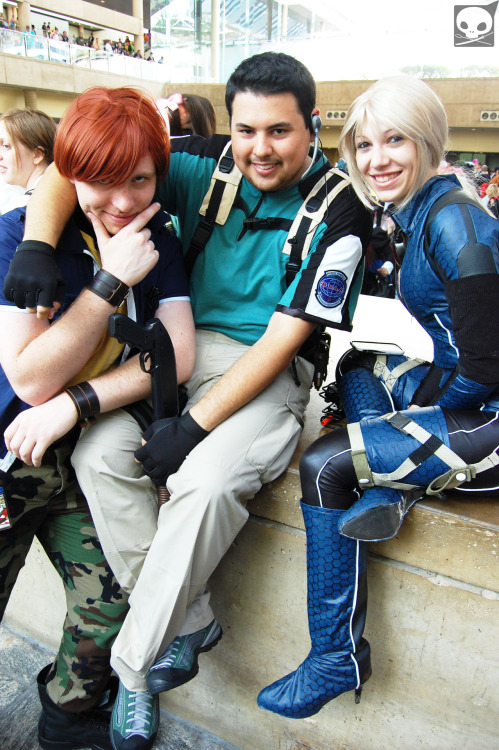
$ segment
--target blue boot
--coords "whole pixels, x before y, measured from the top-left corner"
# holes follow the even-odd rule
[[[358,703],[363,683],[371,676],[370,649],[368,642],[362,638],[367,607],[366,546],[343,537],[338,533],[338,521],[343,511],[315,507],[301,503],[307,537],[308,618],[312,647],[307,658],[296,670],[260,691],[257,701],[260,707],[289,718],[304,718],[314,715],[327,703],[342,693],[355,689]]]
[[[402,491],[382,486],[376,486],[365,491],[361,499],[342,515],[339,525],[340,534],[353,539],[372,542],[387,540],[396,536],[399,531],[406,514],[414,504],[424,496],[424,489],[419,489]]]

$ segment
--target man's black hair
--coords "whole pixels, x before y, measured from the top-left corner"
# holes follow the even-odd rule
[[[283,53],[267,52],[252,56],[242,61],[229,78],[226,88],[225,101],[228,113],[231,119],[234,98],[237,93],[248,92],[259,95],[268,96],[277,94],[290,93],[294,95],[297,101],[298,107],[303,116],[307,128],[312,132],[311,115],[315,106],[316,94],[315,82],[311,74],[303,64],[294,58]]]

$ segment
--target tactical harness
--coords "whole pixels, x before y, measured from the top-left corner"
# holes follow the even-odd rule
[[[317,170],[315,183],[302,204],[294,220],[278,217],[261,218],[247,215],[243,222],[243,232],[261,229],[288,230],[282,252],[290,257],[286,265],[286,286],[290,285],[300,269],[302,262],[308,255],[313,237],[317,228],[321,223],[332,202],[342,190],[350,184],[350,179],[340,170],[328,166]],[[196,261],[212,235],[216,223],[224,226],[233,207],[238,207],[246,213],[246,207],[240,198],[239,191],[242,175],[235,163],[232,154],[230,141],[224,149],[211,178],[209,189],[204,198],[199,212],[201,218],[195,230],[189,247],[185,256],[185,266],[190,277]],[[313,356],[313,362],[315,367],[314,386],[319,389],[326,377],[330,338],[322,325]],[[343,178],[330,190],[330,181],[338,176]]]
[[[438,495],[445,490],[454,488],[475,478],[477,474],[499,465],[499,455],[494,451],[476,464],[467,464],[453,451],[442,443],[440,439],[430,433],[405,414],[393,412],[380,417],[396,429],[416,439],[422,445],[411,453],[397,469],[388,473],[378,473],[371,471],[367,458],[360,422],[348,424],[347,428],[352,450],[351,456],[359,484],[364,489],[376,486],[385,486],[402,490],[410,490],[419,486],[404,482],[403,480],[433,454],[449,466],[449,471],[432,480],[425,490],[426,494]]]

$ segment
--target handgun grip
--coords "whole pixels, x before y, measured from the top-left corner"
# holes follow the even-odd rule
[[[166,486],[159,486],[157,487],[158,497],[158,506],[160,507],[167,502],[170,498],[170,494]]]

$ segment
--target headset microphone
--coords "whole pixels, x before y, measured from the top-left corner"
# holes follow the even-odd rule
[[[314,134],[314,148],[312,157],[311,162],[309,166],[302,175],[300,179],[304,179],[309,172],[312,168],[316,160],[319,143],[319,132],[322,126],[322,121],[319,115],[316,114],[311,117],[312,130]]]

